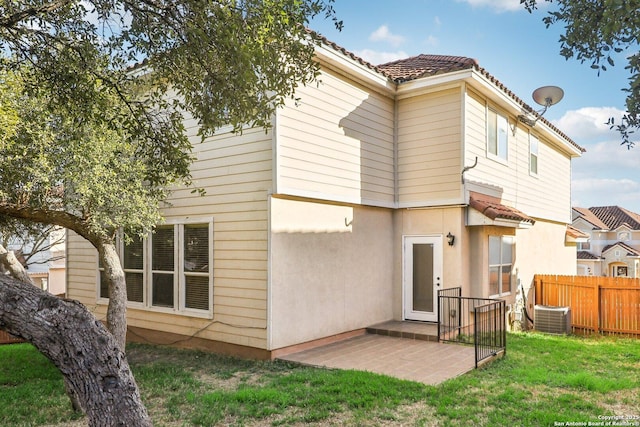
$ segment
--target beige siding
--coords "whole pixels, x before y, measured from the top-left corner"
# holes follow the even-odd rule
[[[67,298],[78,300],[97,314],[104,314],[107,310],[97,310],[96,305],[97,285],[98,281],[97,276],[97,269],[98,263],[97,256],[97,252],[90,243],[70,230],[68,234],[67,247],[67,265],[68,277],[67,286]]]
[[[465,173],[465,179],[501,187],[503,203],[518,209],[532,217],[569,223],[571,211],[570,190],[571,158],[553,147],[534,129],[530,131],[539,138],[538,175],[529,174],[529,127],[519,123],[515,117],[509,116],[498,108],[494,109],[508,117],[510,128],[517,124],[514,135],[513,128],[508,131],[508,158],[506,162],[497,161],[489,157],[486,150],[486,117],[487,100],[470,90],[467,97],[466,114],[467,121],[465,143],[465,165],[473,165],[476,156],[479,164]]]
[[[130,307],[128,311],[129,325],[134,326],[220,341],[266,349],[267,289],[267,230],[268,214],[267,195],[271,191],[272,173],[271,158],[272,134],[258,129],[246,129],[242,135],[222,133],[201,143],[195,135],[196,127],[190,127],[196,160],[191,170],[197,186],[207,191],[202,197],[192,194],[190,189],[178,189],[171,196],[163,213],[168,220],[200,217],[213,218],[214,294],[214,309],[213,320]],[[81,301],[103,319],[106,305],[96,304],[97,288],[97,256],[95,250],[77,236],[71,235],[69,241],[69,296]]]
[[[292,101],[277,113],[277,193],[336,201],[384,206],[392,206],[394,200],[393,123],[393,101],[335,73],[326,70],[321,74],[319,86],[311,85],[299,88],[296,94],[300,99],[297,106]]]
[[[427,206],[461,202],[461,183],[460,179],[461,159],[462,100],[460,88],[454,88],[399,100],[398,137],[398,155],[399,197],[400,207]]]

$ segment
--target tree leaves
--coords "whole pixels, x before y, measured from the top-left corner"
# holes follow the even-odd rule
[[[634,145],[634,130],[640,127],[640,70],[638,66],[638,53],[625,56],[621,55],[631,49],[637,52],[640,40],[640,3],[636,0],[601,0],[595,1],[555,0],[556,8],[549,11],[543,21],[547,27],[553,24],[564,24],[564,34],[560,36],[560,54],[568,59],[574,57],[581,62],[590,63],[590,68],[600,73],[615,65],[616,60],[623,60],[627,62],[626,68],[630,74],[628,87],[622,89],[627,93],[626,103],[627,113],[620,123],[614,124],[612,119],[610,125],[620,133],[623,144],[630,148]],[[537,8],[537,0],[520,0],[529,12]],[[552,0],[545,0],[552,4]]]
[[[304,27],[314,15],[323,14],[340,26],[330,0],[177,0],[29,0],[0,3],[0,78],[9,82],[0,97],[0,200],[3,204],[71,213],[98,235],[110,236],[118,226],[128,230],[148,229],[160,220],[158,206],[173,185],[190,185],[191,145],[185,135],[183,124],[185,114],[198,120],[203,138],[229,123],[238,131],[245,125],[270,127],[273,112],[293,95],[297,85],[309,83],[317,76],[318,66],[313,60],[315,36]],[[65,191],[52,191],[63,186]]]

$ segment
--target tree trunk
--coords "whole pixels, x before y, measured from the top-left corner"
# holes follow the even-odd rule
[[[7,272],[6,273],[18,280],[25,283],[34,284],[30,277],[23,266],[15,256],[14,251],[8,251],[0,244],[0,274]],[[82,411],[82,407],[66,378],[64,378],[65,385],[65,389],[70,400],[73,411]]]
[[[0,328],[14,335],[22,337],[31,343],[57,366],[78,399],[88,419],[89,426],[152,426],[151,421],[141,400],[139,392],[121,345],[91,313],[80,303],[55,297],[33,286],[16,280],[6,275],[0,275]]]
[[[97,246],[101,263],[104,269],[103,273],[108,284],[109,294],[109,302],[107,310],[107,327],[116,340],[120,349],[125,350],[127,327],[126,313],[127,293],[125,275],[114,243],[108,242],[102,242]]]

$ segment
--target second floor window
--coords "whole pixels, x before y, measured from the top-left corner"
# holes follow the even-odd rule
[[[539,142],[538,138],[531,134],[529,138],[530,140],[530,172],[533,176],[538,174],[538,158]]]
[[[498,113],[494,110],[489,109],[487,115],[487,150],[489,154],[497,157],[502,160],[507,161],[508,143],[508,121],[506,117]]]
[[[588,241],[586,242],[579,242],[577,245],[577,250],[580,251],[589,251],[590,249],[590,242]]]

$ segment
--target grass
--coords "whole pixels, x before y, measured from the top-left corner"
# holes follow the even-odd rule
[[[128,346],[128,356],[145,402],[157,426],[265,425],[436,425],[453,426],[484,425],[553,426],[562,423],[597,423],[607,416],[640,416],[640,341],[608,337],[587,338],[554,336],[532,333],[507,335],[507,356],[482,368],[434,387],[363,372],[318,369],[277,362],[257,362],[224,357],[200,352],[139,345]],[[77,423],[78,418],[70,411],[60,376],[53,366],[28,344],[0,346],[0,426],[26,426]],[[629,425],[640,425],[640,419],[635,418]]]

